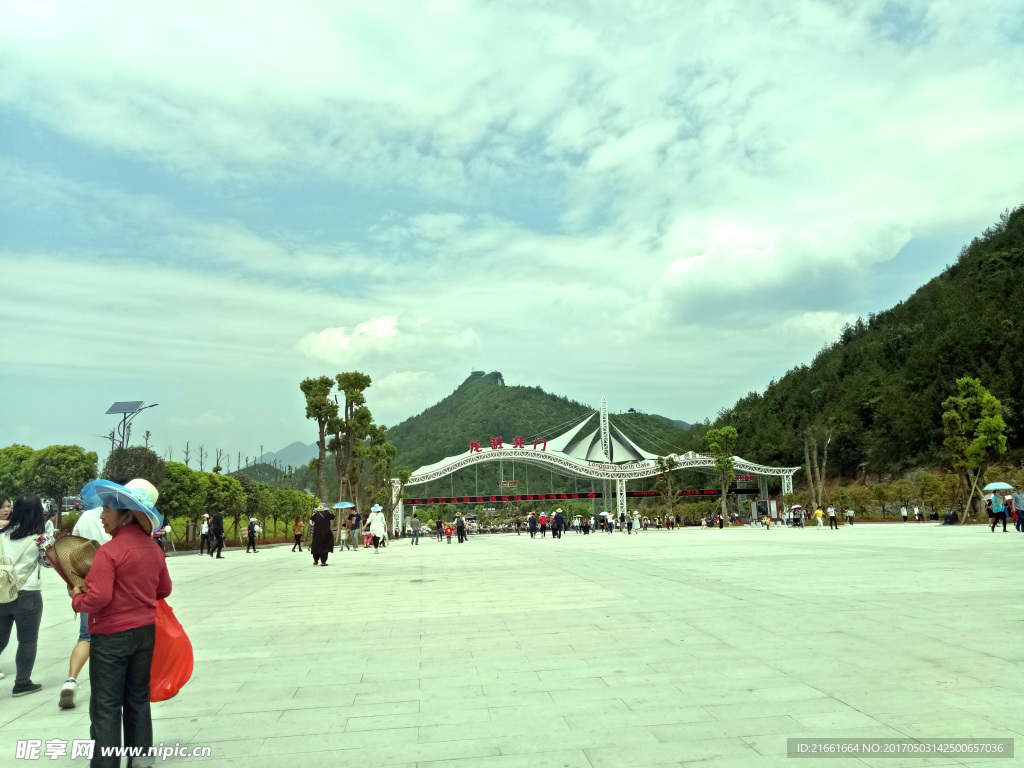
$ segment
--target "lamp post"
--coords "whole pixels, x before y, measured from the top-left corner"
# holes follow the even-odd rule
[[[122,415],[122,420],[117,429],[117,433],[119,438],[119,447],[125,448],[130,439],[130,426],[133,419],[142,411],[156,406],[160,404],[143,405],[144,401],[125,401],[121,402],[116,402],[108,409],[107,414],[118,414]]]

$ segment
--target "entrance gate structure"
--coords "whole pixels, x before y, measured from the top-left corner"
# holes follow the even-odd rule
[[[420,485],[445,477],[461,469],[488,461],[513,460],[557,470],[562,474],[601,481],[605,489],[603,496],[607,511],[608,487],[614,483],[617,517],[626,512],[626,481],[660,475],[658,458],[672,458],[678,463],[677,469],[717,474],[713,454],[690,452],[679,454],[673,453],[660,457],[639,447],[609,420],[606,398],[602,397],[600,411],[594,411],[561,435],[546,440],[538,438],[528,444],[521,438],[515,438],[511,446],[505,446],[503,438],[491,438],[489,446],[481,445],[482,441],[471,441],[466,452],[420,468],[413,472],[405,487]],[[756,476],[761,497],[768,497],[768,478],[780,477],[783,494],[792,493],[793,476],[800,467],[771,467],[750,462],[740,457],[734,457],[734,472]],[[401,487],[397,480],[392,480],[393,532],[399,535],[404,529],[404,506],[398,497]]]

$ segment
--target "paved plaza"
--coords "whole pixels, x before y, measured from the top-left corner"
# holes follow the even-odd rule
[[[746,528],[585,536],[569,533],[560,541],[511,535],[473,537],[468,544],[397,541],[386,551],[335,552],[325,570],[286,547],[268,547],[253,555],[232,549],[220,563],[195,553],[168,559],[175,590],[169,600],[193,640],[197,660],[193,678],[176,698],[153,706],[155,741],[212,747],[212,757],[167,761],[213,768],[232,766],[417,766],[427,768],[624,768],[631,766],[793,766],[786,756],[786,737],[1011,737],[1024,750],[1024,627],[1019,583],[1024,547],[1022,534],[911,523],[800,530]],[[35,681],[45,685],[41,694],[12,699],[14,640],[0,659],[0,765],[13,765],[17,739],[88,739],[88,680],[85,674],[76,710],[58,711],[57,698],[78,627],[58,578],[49,572]],[[955,759],[798,760],[800,765],[960,765]]]

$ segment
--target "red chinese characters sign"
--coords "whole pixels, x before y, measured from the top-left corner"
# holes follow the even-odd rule
[[[506,448],[502,436],[498,436],[489,438],[490,450],[502,450]],[[514,436],[513,441],[512,448],[517,449],[528,449],[524,436]],[[543,438],[534,438],[532,449],[546,452],[547,440]],[[469,442],[469,450],[470,454],[483,452],[482,441],[477,440]]]

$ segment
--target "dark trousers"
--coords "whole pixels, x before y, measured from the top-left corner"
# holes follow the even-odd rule
[[[328,556],[329,552],[325,552],[322,554],[318,554],[314,553],[313,556],[314,561],[314,565],[316,565],[320,562],[327,563]]]
[[[1024,513],[1018,512],[1018,515],[1015,521],[1015,527],[1018,532],[1024,532]]]
[[[552,530],[553,538],[560,539],[562,533],[562,529],[558,527],[553,527]]]
[[[8,644],[13,625],[17,627],[16,673],[15,686],[22,687],[31,683],[31,675],[36,657],[38,636],[43,607],[42,595],[38,590],[21,590],[14,601],[0,605],[0,655]]]
[[[214,549],[212,545],[209,553],[212,558],[215,553],[217,557],[221,557],[221,554],[224,540],[223,536],[216,536],[216,548]]]
[[[830,529],[834,529],[838,530],[838,525],[837,518],[833,516],[829,516],[829,525]]]
[[[150,675],[155,637],[155,624],[106,635],[92,633],[89,664],[90,668],[91,698],[89,710],[91,723],[90,734],[95,741],[95,752],[90,764],[93,768],[107,768],[121,765],[119,757],[101,757],[101,747],[121,747],[122,719],[125,747],[151,748],[153,740],[150,704]],[[138,760],[137,764],[148,765],[153,761],[144,757]]]
[[[200,554],[204,554],[205,551],[209,551],[212,555],[212,540],[213,538],[211,534],[208,533],[201,535],[200,542],[201,545],[200,550]]]
[[[463,527],[458,527],[456,528],[458,543],[462,544],[466,538],[466,529]]]
[[[296,551],[296,546],[301,553],[301,534],[295,534],[294,537],[295,543],[292,551]]]
[[[1006,514],[1007,513],[1003,512],[993,514],[993,520],[991,528],[992,532],[994,532],[997,525],[1001,519],[1002,525],[1002,529],[1005,533],[1006,529]]]
[[[248,537],[247,548],[246,552],[248,553],[251,547],[253,552],[257,552],[256,545],[256,540],[255,535],[249,535]]]
[[[540,530],[542,537],[546,537],[546,523],[544,523],[540,525]]]

